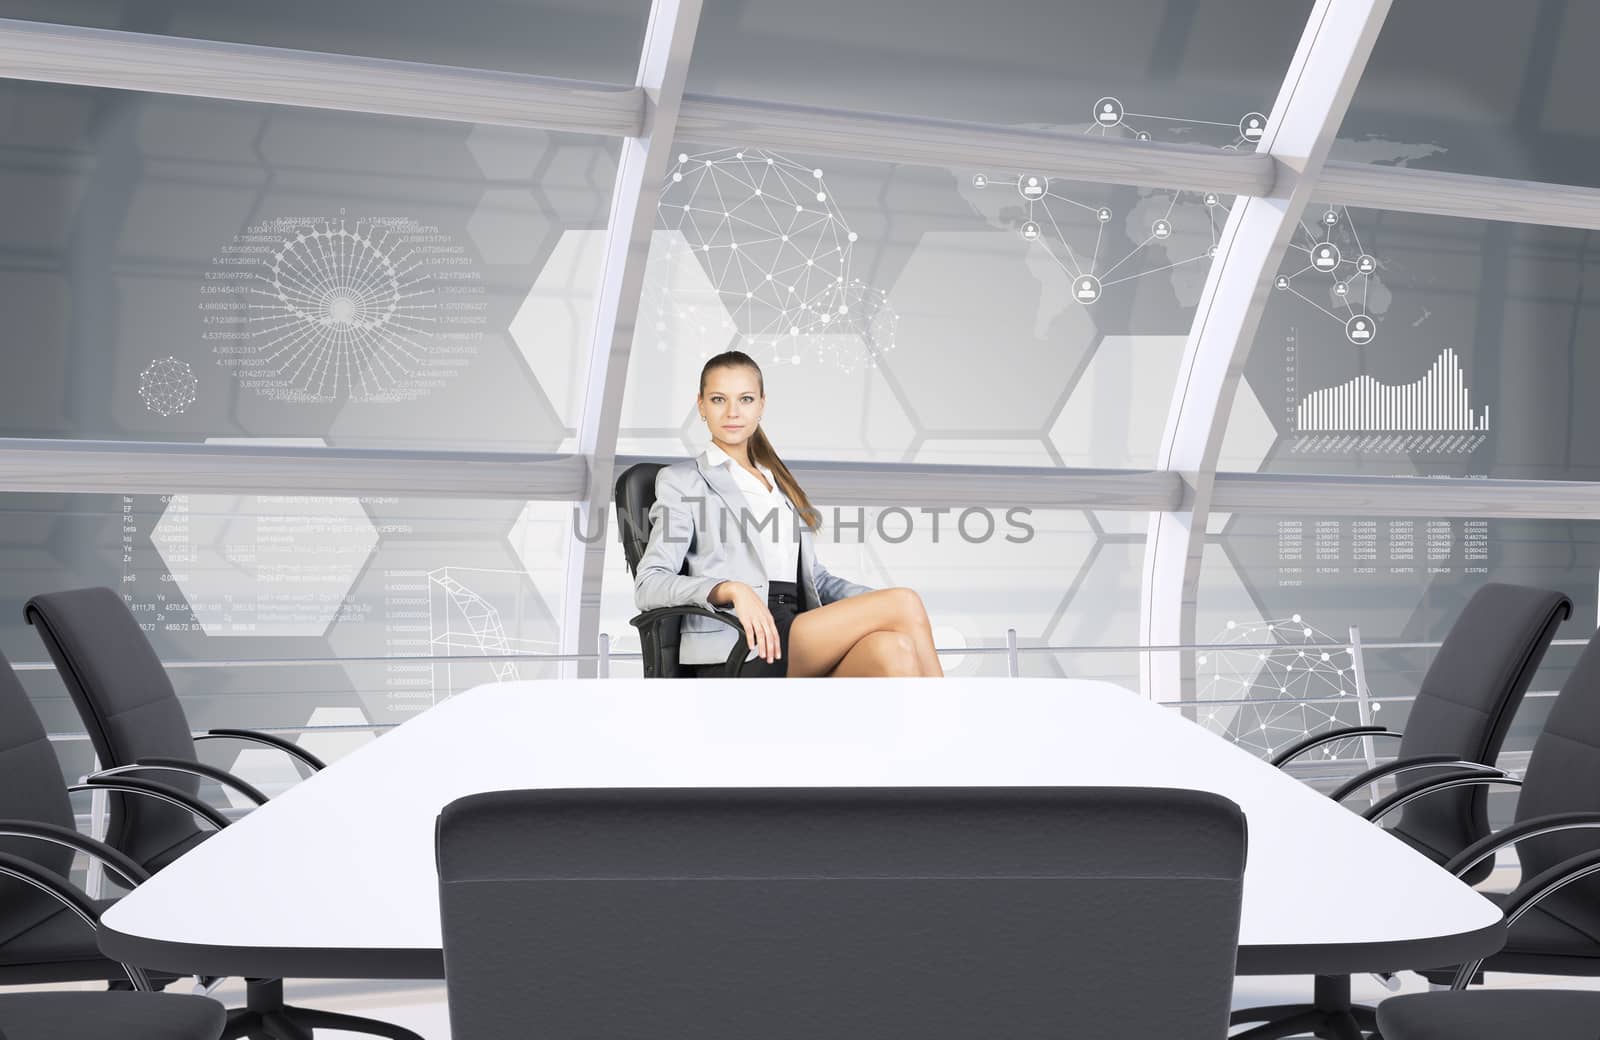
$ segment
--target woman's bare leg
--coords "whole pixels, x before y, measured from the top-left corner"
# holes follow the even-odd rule
[[[911,642],[918,670],[910,674],[925,676],[943,676],[934,650],[930,623],[919,596],[912,589],[896,587],[868,592],[800,613],[795,618],[790,629],[788,675],[795,677],[827,676],[832,673],[863,638],[874,632],[887,632],[905,636]]]
[[[921,667],[916,650],[911,639],[901,633],[880,630],[868,634],[860,640],[848,652],[828,677],[880,677],[899,676],[913,677],[921,675]]]

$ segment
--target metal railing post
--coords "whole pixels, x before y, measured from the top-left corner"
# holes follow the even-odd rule
[[[597,676],[602,679],[610,677],[609,669],[610,639],[609,633],[603,631],[598,634]]]
[[[1008,628],[1006,638],[1008,665],[1009,677],[1020,677],[1020,663],[1017,632],[1014,628]]]
[[[1366,679],[1363,651],[1359,626],[1351,625],[1348,630],[1353,671],[1356,687],[1358,710],[1358,723],[1364,726],[1373,724],[1369,689]],[[1363,736],[1361,742],[1367,770],[1376,766],[1374,739],[1370,736]],[[1378,796],[1378,788],[1375,782],[1369,790],[1369,799],[1376,800]]]
[[[90,836],[104,842],[108,827],[108,792],[101,790],[94,790],[90,797]],[[103,862],[96,857],[89,858],[85,885],[86,894],[93,899],[105,899],[105,874]],[[97,755],[92,760],[90,774],[100,771],[100,762]]]

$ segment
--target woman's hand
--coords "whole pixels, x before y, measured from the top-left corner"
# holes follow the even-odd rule
[[[731,595],[733,608],[743,627],[747,644],[752,649],[769,664],[782,655],[775,622],[765,601],[745,582],[728,581],[726,592]]]

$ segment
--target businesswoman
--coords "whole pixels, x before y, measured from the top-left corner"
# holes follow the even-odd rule
[[[927,614],[919,596],[909,588],[873,589],[830,574],[815,556],[813,534],[821,518],[759,426],[766,403],[761,369],[749,355],[734,349],[708,359],[702,371],[696,403],[713,441],[698,457],[659,470],[648,545],[636,571],[635,600],[639,610],[686,604],[732,608],[754,653],[739,674],[790,676],[942,676]],[[734,628],[707,617],[687,616],[682,620],[678,660],[698,675],[719,673],[738,638]],[[688,574],[679,574],[687,558]]]

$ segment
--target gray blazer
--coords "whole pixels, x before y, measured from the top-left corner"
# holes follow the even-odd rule
[[[753,508],[726,468],[710,465],[704,451],[698,457],[662,468],[657,474],[648,545],[638,565],[635,583],[635,605],[641,611],[676,605],[697,605],[720,611],[737,620],[732,608],[711,604],[707,597],[720,580],[743,581],[765,600],[769,585],[758,539],[773,537],[770,522],[764,530],[755,526],[766,518]],[[803,602],[807,610],[874,589],[830,574],[816,558],[811,531],[800,523],[799,552]],[[679,661],[688,665],[725,661],[740,635],[736,629],[706,616],[684,616],[680,628]],[[687,559],[688,574],[678,573]],[[794,580],[789,574],[775,580]]]

